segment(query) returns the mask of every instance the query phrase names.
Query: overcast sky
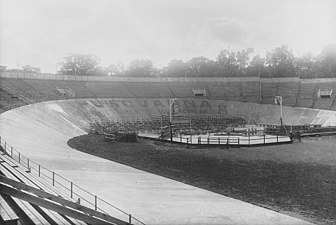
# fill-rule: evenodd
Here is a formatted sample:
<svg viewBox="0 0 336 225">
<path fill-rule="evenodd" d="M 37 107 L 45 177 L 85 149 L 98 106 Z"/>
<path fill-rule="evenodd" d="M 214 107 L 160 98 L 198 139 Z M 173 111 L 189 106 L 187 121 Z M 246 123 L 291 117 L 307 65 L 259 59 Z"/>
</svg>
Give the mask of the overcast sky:
<svg viewBox="0 0 336 225">
<path fill-rule="evenodd" d="M 264 54 L 266 50 L 270 50 L 281 45 L 288 45 L 298 55 L 306 52 L 319 53 L 324 46 L 336 42 L 336 0 L 179 0 L 45 0 L 0 0 L 0 64 L 14 68 L 25 65 L 29 65 L 42 68 L 42 72 L 55 72 L 57 62 L 61 62 L 68 53 L 91 53 L 101 58 L 101 64 L 106 66 L 119 60 L 127 63 L 133 59 L 151 59 L 157 67 L 165 66 L 172 59 L 181 59 L 186 61 L 196 56 L 204 56 L 214 60 L 221 49 L 228 48 L 235 50 L 252 47 L 256 53 Z"/>
</svg>

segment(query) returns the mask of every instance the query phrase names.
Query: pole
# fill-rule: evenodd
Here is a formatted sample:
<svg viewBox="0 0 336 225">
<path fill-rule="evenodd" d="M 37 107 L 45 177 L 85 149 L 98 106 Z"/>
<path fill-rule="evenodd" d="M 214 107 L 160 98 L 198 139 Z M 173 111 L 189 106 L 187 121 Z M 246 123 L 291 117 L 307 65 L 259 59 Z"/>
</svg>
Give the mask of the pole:
<svg viewBox="0 0 336 225">
<path fill-rule="evenodd" d="M 97 205 L 97 196 L 95 196 L 95 210 L 97 211 L 98 206 Z"/>
<path fill-rule="evenodd" d="M 282 96 L 275 96 L 275 103 L 279 103 L 280 107 L 280 124 L 282 129 L 283 123 L 283 119 L 282 121 L 283 116 L 282 118 L 283 114 L 282 100 Z"/>
<path fill-rule="evenodd" d="M 280 125 L 282 129 L 282 96 L 279 96 L 280 104 Z"/>
<path fill-rule="evenodd" d="M 172 126 L 172 120 L 173 114 L 172 107 L 174 103 L 174 101 L 178 99 L 179 98 L 173 98 L 175 99 L 170 99 L 169 110 L 170 108 L 170 138 L 171 142 L 173 141 Z"/>
<path fill-rule="evenodd" d="M 259 74 L 258 72 L 259 78 L 259 100 L 261 104 L 262 101 L 262 88 L 261 84 L 260 69 L 260 64 L 259 67 Z"/>
<path fill-rule="evenodd" d="M 282 122 L 283 114 L 282 101 L 282 96 L 279 97 L 281 97 L 280 100 L 281 98 L 280 105 L 280 110 L 281 110 L 280 114 L 280 118 L 281 128 L 283 125 L 283 120 Z"/>
<path fill-rule="evenodd" d="M 71 198 L 73 198 L 73 182 L 71 182 L 70 190 Z"/>
</svg>

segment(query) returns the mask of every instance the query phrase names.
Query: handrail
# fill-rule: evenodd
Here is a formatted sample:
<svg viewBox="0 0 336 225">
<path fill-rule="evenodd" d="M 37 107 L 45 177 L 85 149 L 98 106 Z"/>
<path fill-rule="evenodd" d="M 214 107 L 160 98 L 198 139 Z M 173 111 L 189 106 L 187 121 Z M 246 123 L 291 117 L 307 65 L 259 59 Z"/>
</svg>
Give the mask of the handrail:
<svg viewBox="0 0 336 225">
<path fill-rule="evenodd" d="M 69 195 L 70 198 L 76 200 L 85 206 L 101 212 L 106 214 L 110 214 L 108 212 L 112 210 L 116 210 L 120 213 L 127 217 L 127 219 L 130 224 L 135 224 L 131 222 L 137 222 L 137 224 L 145 225 L 145 223 L 136 218 L 130 214 L 126 212 L 114 205 L 93 194 L 86 190 L 75 184 L 71 181 L 56 173 L 48 169 L 33 161 L 26 157 L 16 150 L 11 146 L 0 136 L 0 147 L 4 153 L 20 164 L 28 169 L 31 173 L 35 173 L 40 177 L 53 185 L 68 191 L 68 193 L 64 191 L 64 194 Z M 107 208 L 103 207 L 99 205 L 109 206 Z M 90 200 L 87 198 L 89 197 L 93 198 Z"/>
<path fill-rule="evenodd" d="M 262 135 L 254 136 L 246 135 L 240 135 L 238 134 L 234 135 L 230 135 L 220 136 L 212 136 L 206 137 L 199 135 L 178 136 L 174 136 L 172 143 L 178 143 L 190 145 L 216 145 L 239 146 L 250 146 L 263 144 L 280 143 L 291 143 L 290 136 L 284 136 L 276 135 L 272 136 Z M 146 135 L 140 135 L 140 137 L 147 138 Z M 170 139 L 159 139 L 165 141 L 170 141 Z M 153 139 L 153 137 L 148 137 L 148 138 Z M 158 139 L 160 138 L 156 138 L 154 139 Z"/>
</svg>

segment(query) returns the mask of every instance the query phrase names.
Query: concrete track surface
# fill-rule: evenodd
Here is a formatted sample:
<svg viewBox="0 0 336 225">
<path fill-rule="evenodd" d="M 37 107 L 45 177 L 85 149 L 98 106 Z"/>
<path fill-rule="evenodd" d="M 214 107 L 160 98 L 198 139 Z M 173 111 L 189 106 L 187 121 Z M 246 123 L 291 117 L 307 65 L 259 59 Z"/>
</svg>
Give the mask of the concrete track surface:
<svg viewBox="0 0 336 225">
<path fill-rule="evenodd" d="M 122 103 L 121 99 L 110 99 L 97 102 L 97 100 L 69 100 L 39 103 L 18 108 L 4 113 L 0 115 L 0 136 L 17 150 L 34 161 L 74 182 L 80 186 L 135 216 L 147 224 L 253 224 L 257 225 L 264 224 L 302 225 L 311 223 L 247 203 L 168 179 L 83 153 L 70 148 L 66 143 L 70 138 L 85 134 L 88 128 L 88 123 L 94 118 L 118 118 L 126 113 L 131 116 L 140 115 L 145 116 L 156 115 L 160 113 L 157 107 L 167 108 L 166 99 L 161 107 L 158 102 L 154 107 L 152 99 L 147 106 L 137 103 L 135 99 Z M 226 113 L 232 114 L 236 111 L 246 110 L 247 116 L 258 122 L 276 122 L 277 115 L 275 112 L 279 109 L 275 106 L 262 106 L 258 107 L 252 104 L 238 108 L 241 104 L 224 101 L 209 101 L 207 106 L 209 110 L 217 109 L 219 104 L 225 104 Z M 318 120 L 330 124 L 334 123 L 336 116 L 336 112 L 331 112 L 320 110 L 288 108 L 284 108 L 285 114 L 293 111 L 292 115 L 285 116 L 284 120 L 288 119 L 313 123 Z M 264 111 L 268 116 L 262 118 L 262 115 L 254 116 L 263 111 L 262 107 L 268 107 L 269 111 Z M 195 100 L 196 107 L 202 103 Z"/>
</svg>

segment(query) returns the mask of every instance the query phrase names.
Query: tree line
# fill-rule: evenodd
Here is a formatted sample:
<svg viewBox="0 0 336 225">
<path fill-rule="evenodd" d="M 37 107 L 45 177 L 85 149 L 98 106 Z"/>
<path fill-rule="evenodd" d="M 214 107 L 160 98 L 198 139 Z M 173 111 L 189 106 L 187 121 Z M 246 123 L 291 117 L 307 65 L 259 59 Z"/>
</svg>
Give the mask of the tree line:
<svg viewBox="0 0 336 225">
<path fill-rule="evenodd" d="M 68 54 L 59 65 L 58 73 L 62 74 L 83 76 L 87 75 L 102 76 L 135 77 L 236 77 L 260 77 L 264 78 L 289 77 L 312 78 L 327 78 L 336 77 L 336 44 L 325 46 L 319 55 L 315 55 L 308 53 L 296 57 L 288 46 L 281 46 L 266 52 L 265 56 L 254 54 L 254 50 L 251 48 L 235 51 L 224 49 L 220 51 L 216 59 L 212 60 L 202 56 L 193 58 L 185 62 L 179 59 L 174 59 L 169 62 L 167 66 L 160 68 L 155 67 L 150 59 L 141 59 L 133 60 L 127 65 L 120 61 L 116 63 L 112 63 L 106 67 L 100 66 L 100 59 L 96 56 L 89 54 Z M 21 68 L 27 72 L 41 72 L 38 68 L 27 66 Z M 5 69 L 0 66 L 1 70 Z"/>
</svg>

